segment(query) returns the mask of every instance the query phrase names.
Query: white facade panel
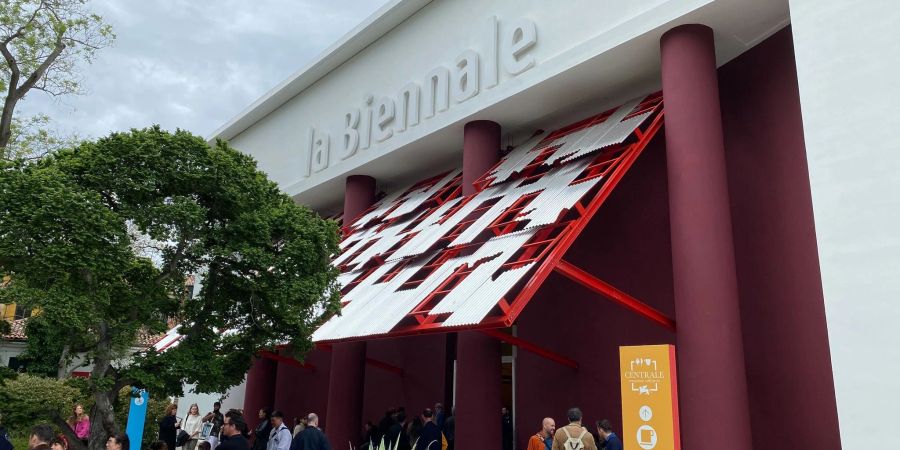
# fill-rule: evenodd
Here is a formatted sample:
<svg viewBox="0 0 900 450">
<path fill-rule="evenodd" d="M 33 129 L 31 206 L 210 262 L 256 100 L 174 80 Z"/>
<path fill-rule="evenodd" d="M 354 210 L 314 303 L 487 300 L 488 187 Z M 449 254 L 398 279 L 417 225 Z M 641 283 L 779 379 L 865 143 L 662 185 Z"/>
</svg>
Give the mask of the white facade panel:
<svg viewBox="0 0 900 450">
<path fill-rule="evenodd" d="M 900 316 L 900 137 L 897 133 L 897 111 L 900 89 L 896 79 L 900 69 L 900 54 L 896 43 L 900 42 L 900 9 L 894 0 L 872 0 L 861 2 L 809 0 L 790 0 L 790 5 L 804 128 L 839 418 L 844 449 L 886 448 L 896 445 L 896 431 L 891 425 L 900 397 L 891 374 L 900 373 L 900 337 L 897 333 L 897 321 Z"/>
</svg>

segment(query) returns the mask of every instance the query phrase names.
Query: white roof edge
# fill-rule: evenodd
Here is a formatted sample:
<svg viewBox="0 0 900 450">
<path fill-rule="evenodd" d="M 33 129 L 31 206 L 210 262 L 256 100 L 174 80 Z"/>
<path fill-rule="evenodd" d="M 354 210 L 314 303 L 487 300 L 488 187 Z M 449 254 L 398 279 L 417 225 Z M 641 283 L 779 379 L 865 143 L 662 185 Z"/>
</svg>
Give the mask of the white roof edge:
<svg viewBox="0 0 900 450">
<path fill-rule="evenodd" d="M 391 0 L 321 53 L 311 62 L 277 85 L 215 131 L 207 140 L 211 143 L 218 139 L 230 139 L 236 136 L 307 88 L 354 56 L 431 2 L 433 0 Z"/>
</svg>

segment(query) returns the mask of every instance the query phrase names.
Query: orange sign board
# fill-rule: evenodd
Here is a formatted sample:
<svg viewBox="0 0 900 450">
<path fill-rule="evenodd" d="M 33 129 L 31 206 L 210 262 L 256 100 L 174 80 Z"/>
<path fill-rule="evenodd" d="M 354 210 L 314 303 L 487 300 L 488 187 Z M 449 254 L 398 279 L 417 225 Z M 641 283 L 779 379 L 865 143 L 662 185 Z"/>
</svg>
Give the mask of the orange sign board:
<svg viewBox="0 0 900 450">
<path fill-rule="evenodd" d="M 675 347 L 671 345 L 649 345 L 645 346 L 620 346 L 620 370 L 622 401 L 623 434 L 621 438 L 625 450 L 680 450 L 675 352 Z"/>
</svg>

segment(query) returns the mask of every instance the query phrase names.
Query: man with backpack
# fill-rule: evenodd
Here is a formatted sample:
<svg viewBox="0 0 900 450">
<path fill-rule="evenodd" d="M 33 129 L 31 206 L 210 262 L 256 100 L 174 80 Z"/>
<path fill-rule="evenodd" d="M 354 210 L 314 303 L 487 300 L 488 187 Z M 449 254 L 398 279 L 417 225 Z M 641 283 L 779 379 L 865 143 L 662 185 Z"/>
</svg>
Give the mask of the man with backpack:
<svg viewBox="0 0 900 450">
<path fill-rule="evenodd" d="M 558 429 L 555 433 L 553 441 L 553 450 L 597 450 L 596 444 L 592 435 L 587 429 L 582 426 L 582 413 L 579 408 L 575 407 L 568 410 L 567 416 L 569 424 Z"/>
</svg>

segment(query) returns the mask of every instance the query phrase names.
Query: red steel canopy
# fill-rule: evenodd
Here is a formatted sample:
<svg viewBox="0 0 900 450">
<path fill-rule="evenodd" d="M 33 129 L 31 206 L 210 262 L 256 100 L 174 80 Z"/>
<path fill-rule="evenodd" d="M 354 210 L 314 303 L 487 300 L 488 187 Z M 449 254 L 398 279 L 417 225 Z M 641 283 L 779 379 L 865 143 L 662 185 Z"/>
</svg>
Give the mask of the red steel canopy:
<svg viewBox="0 0 900 450">
<path fill-rule="evenodd" d="M 514 149 L 476 183 L 479 193 L 463 197 L 460 171 L 456 170 L 421 182 L 383 198 L 354 221 L 345 226 L 340 255 L 333 261 L 340 269 L 343 300 L 342 314 L 332 317 L 313 334 L 313 341 L 322 343 L 474 329 L 487 330 L 511 326 L 552 270 L 556 271 L 667 328 L 675 329 L 672 319 L 561 259 L 663 123 L 662 96 L 657 92 L 553 132 L 540 134 Z"/>
</svg>

